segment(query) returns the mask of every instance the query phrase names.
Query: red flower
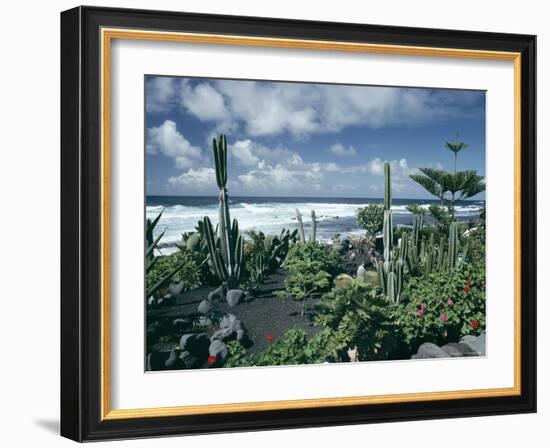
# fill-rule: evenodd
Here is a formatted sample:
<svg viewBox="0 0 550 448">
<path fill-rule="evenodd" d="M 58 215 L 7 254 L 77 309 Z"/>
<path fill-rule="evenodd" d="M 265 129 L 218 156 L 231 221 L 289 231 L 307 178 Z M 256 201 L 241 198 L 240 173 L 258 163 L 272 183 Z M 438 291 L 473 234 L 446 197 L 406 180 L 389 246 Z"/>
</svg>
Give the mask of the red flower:
<svg viewBox="0 0 550 448">
<path fill-rule="evenodd" d="M 448 298 L 447 305 L 452 306 L 450 305 L 454 305 L 454 304 L 453 300 L 449 299 Z"/>
<path fill-rule="evenodd" d="M 445 313 L 444 313 L 440 316 L 440 320 L 444 322 L 448 321 L 448 315 Z"/>
<path fill-rule="evenodd" d="M 417 312 L 417 316 L 420 317 L 422 316 L 424 312 L 423 309 L 419 309 Z"/>
<path fill-rule="evenodd" d="M 422 303 L 421 305 L 421 309 L 424 310 L 427 308 L 427 304 L 426 303 Z"/>
<path fill-rule="evenodd" d="M 468 287 L 464 287 L 463 291 L 466 293 L 470 292 L 470 287 L 466 286 Z"/>
<path fill-rule="evenodd" d="M 475 329 L 477 329 L 480 325 L 479 321 L 474 319 L 475 320 L 470 321 L 470 325 Z"/>
<path fill-rule="evenodd" d="M 209 356 L 207 359 L 208 364 L 212 364 L 216 362 L 217 358 L 216 356 Z"/>
<path fill-rule="evenodd" d="M 271 335 L 266 335 L 266 339 L 269 341 L 272 341 L 274 337 Z"/>
</svg>

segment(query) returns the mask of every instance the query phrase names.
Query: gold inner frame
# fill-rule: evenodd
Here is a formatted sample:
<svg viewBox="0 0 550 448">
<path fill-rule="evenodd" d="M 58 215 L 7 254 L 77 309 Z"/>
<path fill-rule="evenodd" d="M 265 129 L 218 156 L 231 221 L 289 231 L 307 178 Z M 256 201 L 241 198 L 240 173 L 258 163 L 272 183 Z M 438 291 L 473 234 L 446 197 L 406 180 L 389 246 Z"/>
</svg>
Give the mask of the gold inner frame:
<svg viewBox="0 0 550 448">
<path fill-rule="evenodd" d="M 269 410 L 276 410 L 407 402 L 511 396 L 521 394 L 521 249 L 521 53 L 460 49 L 310 40 L 168 32 L 162 32 L 127 29 L 101 28 L 101 35 L 101 231 L 101 370 L 101 420 L 173 416 Z M 344 397 L 200 405 L 131 409 L 111 409 L 110 404 L 110 355 L 110 150 L 110 51 L 112 39 L 120 39 L 263 47 L 391 54 L 513 61 L 514 65 L 514 259 L 514 387 L 485 389 Z"/>
</svg>

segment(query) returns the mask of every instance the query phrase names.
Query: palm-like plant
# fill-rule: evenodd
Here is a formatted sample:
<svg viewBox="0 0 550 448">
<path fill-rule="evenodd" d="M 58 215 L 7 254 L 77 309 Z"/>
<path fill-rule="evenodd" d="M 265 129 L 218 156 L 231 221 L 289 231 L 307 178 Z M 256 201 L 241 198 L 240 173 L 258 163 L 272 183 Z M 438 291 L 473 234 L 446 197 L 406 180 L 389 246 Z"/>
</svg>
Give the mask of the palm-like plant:
<svg viewBox="0 0 550 448">
<path fill-rule="evenodd" d="M 440 203 L 443 207 L 445 204 L 445 194 L 450 191 L 451 183 L 451 174 L 441 169 L 427 168 L 420 168 L 421 174 L 414 174 L 409 176 L 426 189 L 430 193 L 440 199 Z"/>
<path fill-rule="evenodd" d="M 446 142 L 446 148 L 453 152 L 454 156 L 454 168 L 452 173 L 440 169 L 428 168 L 420 168 L 421 174 L 414 174 L 409 176 L 433 195 L 439 198 L 440 202 L 440 207 L 430 207 L 430 212 L 434 218 L 443 225 L 444 215 L 449 217 L 450 221 L 454 221 L 455 205 L 456 201 L 470 198 L 481 192 L 485 191 L 485 185 L 483 176 L 479 176 L 475 170 L 457 171 L 457 161 L 458 153 L 469 147 L 465 142 L 458 141 L 458 133 L 456 143 Z M 446 197 L 446 193 L 450 195 L 450 198 Z"/>
<path fill-rule="evenodd" d="M 458 153 L 465 149 L 469 146 L 464 142 L 459 142 L 458 139 L 458 132 L 457 134 L 457 140 L 455 143 L 447 142 L 446 143 L 445 147 L 454 153 L 454 173 L 458 172 L 457 171 L 457 161 Z"/>
</svg>

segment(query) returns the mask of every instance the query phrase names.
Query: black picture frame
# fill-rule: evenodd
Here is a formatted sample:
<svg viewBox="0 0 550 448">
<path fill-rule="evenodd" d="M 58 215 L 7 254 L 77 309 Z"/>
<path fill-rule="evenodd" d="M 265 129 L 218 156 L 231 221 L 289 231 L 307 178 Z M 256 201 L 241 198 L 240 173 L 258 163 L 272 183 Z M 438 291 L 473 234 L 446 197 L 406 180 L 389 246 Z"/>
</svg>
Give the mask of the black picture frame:
<svg viewBox="0 0 550 448">
<path fill-rule="evenodd" d="M 306 427 L 536 412 L 536 143 L 536 36 L 526 35 L 294 20 L 92 7 L 78 7 L 61 13 L 61 389 L 61 435 L 80 441 Z M 102 27 L 316 40 L 513 52 L 521 53 L 521 359 L 521 395 L 513 396 L 297 409 L 105 420 L 101 420 L 101 264 L 100 241 L 101 232 L 100 71 L 100 31 Z"/>
</svg>

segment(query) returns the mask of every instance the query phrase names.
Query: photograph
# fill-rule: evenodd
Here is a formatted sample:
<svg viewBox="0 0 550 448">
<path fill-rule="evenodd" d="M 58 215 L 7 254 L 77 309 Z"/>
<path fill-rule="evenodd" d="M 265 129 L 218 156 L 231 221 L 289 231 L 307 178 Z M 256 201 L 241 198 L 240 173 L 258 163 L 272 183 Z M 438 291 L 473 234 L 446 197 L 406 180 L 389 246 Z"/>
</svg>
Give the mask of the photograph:
<svg viewBox="0 0 550 448">
<path fill-rule="evenodd" d="M 285 366 L 443 358 L 441 363 L 456 358 L 485 356 L 486 320 L 486 90 L 317 83 L 276 80 L 222 79 L 146 74 L 144 78 L 145 185 L 144 208 L 145 337 L 144 362 L 146 371 Z"/>
</svg>

